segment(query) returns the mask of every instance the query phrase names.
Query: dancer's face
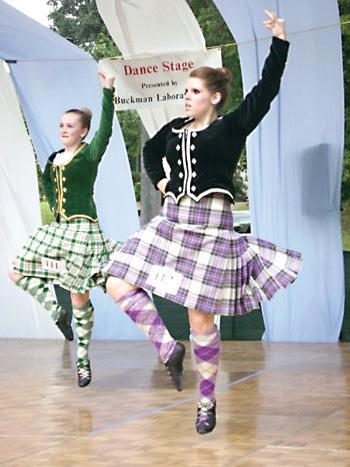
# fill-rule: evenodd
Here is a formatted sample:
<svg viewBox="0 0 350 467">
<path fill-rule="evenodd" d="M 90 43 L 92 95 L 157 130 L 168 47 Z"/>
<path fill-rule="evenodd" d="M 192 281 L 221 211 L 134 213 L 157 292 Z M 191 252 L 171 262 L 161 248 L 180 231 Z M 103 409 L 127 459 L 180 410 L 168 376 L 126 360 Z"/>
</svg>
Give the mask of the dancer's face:
<svg viewBox="0 0 350 467">
<path fill-rule="evenodd" d="M 202 79 L 194 77 L 189 77 L 186 82 L 185 89 L 185 111 L 187 116 L 192 117 L 196 119 L 200 119 L 204 117 L 213 110 L 216 110 L 216 106 L 220 100 L 221 96 L 219 92 L 214 92 L 209 91 Z"/>
<path fill-rule="evenodd" d="M 65 148 L 73 148 L 80 144 L 82 140 L 86 135 L 88 130 L 82 126 L 82 123 L 79 115 L 72 112 L 67 113 L 63 114 L 60 123 L 60 137 L 63 144 Z"/>
</svg>

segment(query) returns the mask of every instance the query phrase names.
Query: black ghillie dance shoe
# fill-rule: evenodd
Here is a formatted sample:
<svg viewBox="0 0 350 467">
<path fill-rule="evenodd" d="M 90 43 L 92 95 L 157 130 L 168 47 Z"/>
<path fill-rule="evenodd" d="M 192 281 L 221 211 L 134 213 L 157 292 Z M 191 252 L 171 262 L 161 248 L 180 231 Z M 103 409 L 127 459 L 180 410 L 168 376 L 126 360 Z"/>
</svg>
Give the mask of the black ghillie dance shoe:
<svg viewBox="0 0 350 467">
<path fill-rule="evenodd" d="M 185 355 L 185 346 L 181 343 L 177 342 L 172 354 L 168 360 L 165 364 L 172 381 L 178 391 L 182 391 L 183 383 L 183 362 Z"/>
<path fill-rule="evenodd" d="M 84 361 L 76 361 L 77 367 L 78 383 L 79 387 L 84 387 L 90 384 L 91 380 L 91 373 L 90 362 L 91 361 L 88 360 Z"/>
<path fill-rule="evenodd" d="M 73 341 L 74 336 L 71 324 L 71 320 L 70 315 L 66 310 L 62 308 L 62 310 L 58 319 L 56 322 L 56 324 L 64 336 L 68 341 Z"/>
<path fill-rule="evenodd" d="M 215 428 L 216 424 L 216 401 L 206 404 L 199 404 L 197 411 L 196 427 L 198 434 L 203 434 L 210 433 Z"/>
</svg>

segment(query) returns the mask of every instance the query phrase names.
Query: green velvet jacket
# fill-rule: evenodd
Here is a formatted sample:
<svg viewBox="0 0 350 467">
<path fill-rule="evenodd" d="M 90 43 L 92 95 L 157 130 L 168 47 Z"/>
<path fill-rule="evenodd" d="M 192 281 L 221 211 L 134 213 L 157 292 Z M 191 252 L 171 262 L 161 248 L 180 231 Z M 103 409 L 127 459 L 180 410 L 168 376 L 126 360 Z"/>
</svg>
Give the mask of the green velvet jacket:
<svg viewBox="0 0 350 467">
<path fill-rule="evenodd" d="M 64 151 L 64 148 L 52 154 L 49 158 L 42 176 L 42 185 L 45 196 L 55 217 L 59 216 L 68 221 L 77 218 L 84 218 L 97 223 L 97 215 L 96 208 L 93 197 L 94 191 L 94 185 L 97 174 L 99 163 L 106 149 L 112 133 L 113 118 L 114 112 L 113 93 L 113 89 L 103 88 L 102 112 L 98 129 L 90 143 L 83 143 L 68 162 L 57 166 L 52 163 L 57 154 Z"/>
</svg>

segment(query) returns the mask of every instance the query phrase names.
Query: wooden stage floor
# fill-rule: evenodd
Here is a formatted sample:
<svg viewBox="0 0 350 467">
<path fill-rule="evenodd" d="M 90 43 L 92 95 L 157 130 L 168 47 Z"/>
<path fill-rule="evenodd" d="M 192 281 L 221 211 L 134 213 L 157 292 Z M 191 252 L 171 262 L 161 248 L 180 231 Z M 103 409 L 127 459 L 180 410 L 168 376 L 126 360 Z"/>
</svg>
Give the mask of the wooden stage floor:
<svg viewBox="0 0 350 467">
<path fill-rule="evenodd" d="M 212 434 L 201 436 L 194 431 L 196 397 L 196 374 L 187 341 L 185 390 L 179 394 L 171 387 L 167 374 L 148 342 L 93 341 L 90 353 L 93 367 L 93 380 L 90 386 L 82 389 L 77 387 L 75 369 L 75 344 L 61 341 L 2 339 L 0 343 L 1 364 L 0 387 L 0 466 L 50 467 L 141 466 L 289 466 L 350 466 L 350 344 L 288 344 L 252 342 L 224 342 L 222 363 L 218 384 L 218 426 Z"/>
</svg>

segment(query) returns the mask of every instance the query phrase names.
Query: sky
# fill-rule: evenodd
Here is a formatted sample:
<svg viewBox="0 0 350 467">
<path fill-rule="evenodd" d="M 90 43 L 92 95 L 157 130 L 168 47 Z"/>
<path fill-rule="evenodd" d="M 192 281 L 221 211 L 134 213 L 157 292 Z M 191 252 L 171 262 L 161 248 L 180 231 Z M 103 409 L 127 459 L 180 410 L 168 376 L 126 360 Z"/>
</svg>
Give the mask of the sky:
<svg viewBox="0 0 350 467">
<path fill-rule="evenodd" d="M 49 12 L 49 8 L 46 4 L 47 0 L 3 0 L 7 3 L 19 10 L 23 13 L 37 21 L 47 27 L 49 26 L 47 17 Z"/>
</svg>

